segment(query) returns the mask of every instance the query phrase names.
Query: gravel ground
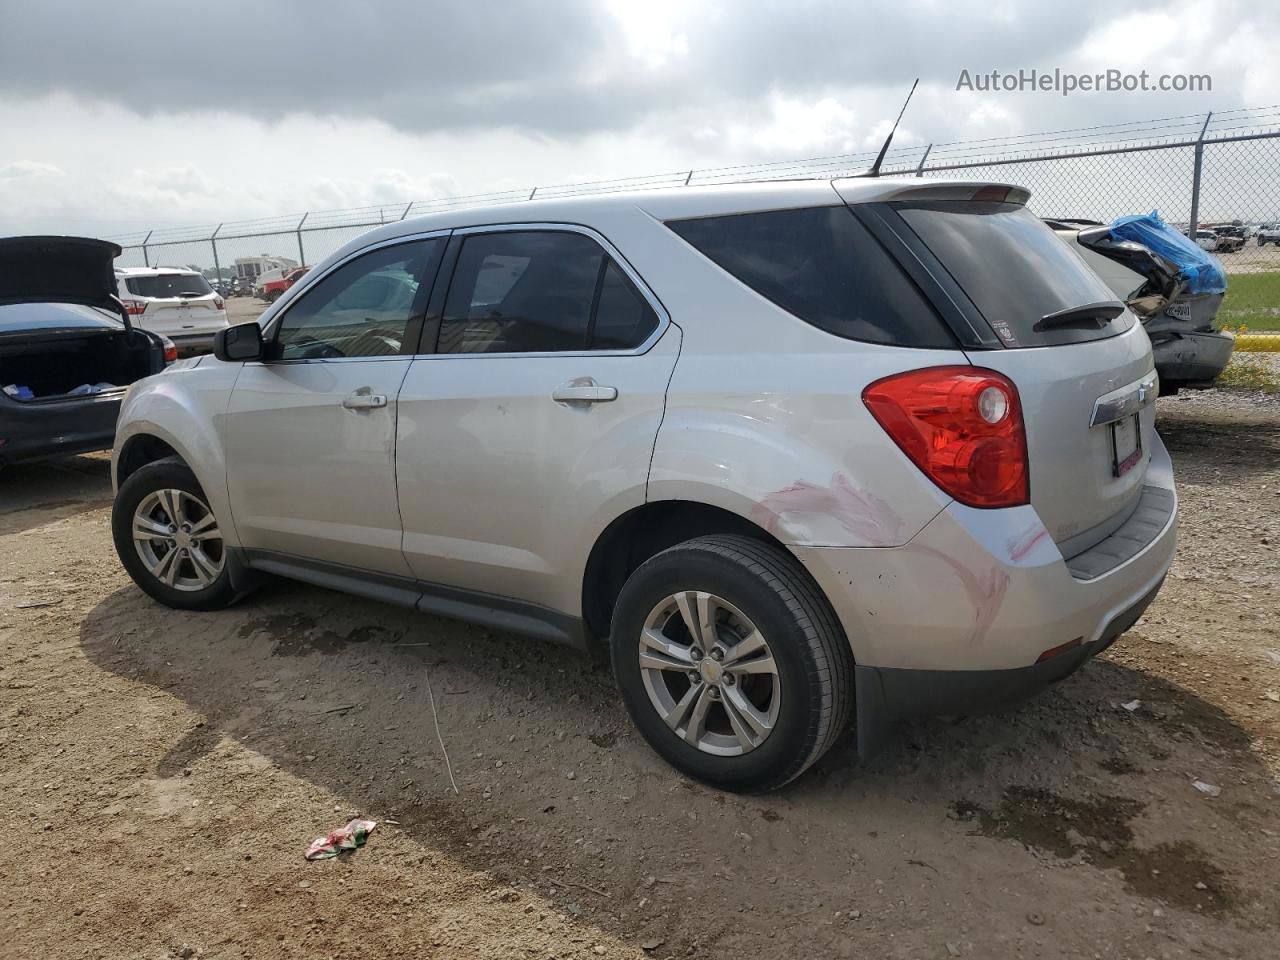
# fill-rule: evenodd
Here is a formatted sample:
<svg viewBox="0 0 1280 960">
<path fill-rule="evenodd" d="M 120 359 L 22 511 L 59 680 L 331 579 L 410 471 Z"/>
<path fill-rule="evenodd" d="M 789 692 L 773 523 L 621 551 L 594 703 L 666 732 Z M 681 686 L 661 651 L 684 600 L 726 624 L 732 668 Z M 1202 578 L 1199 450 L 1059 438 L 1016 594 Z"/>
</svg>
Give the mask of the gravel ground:
<svg viewBox="0 0 1280 960">
<path fill-rule="evenodd" d="M 947 957 L 1274 958 L 1280 902 L 1280 573 L 1280 407 L 1257 397 L 1216 391 L 1160 400 L 1161 430 L 1176 460 L 1183 508 L 1179 554 L 1163 592 L 1145 617 L 1101 659 L 1024 708 L 1006 715 L 905 725 L 880 757 L 860 765 L 848 740 L 788 791 L 760 798 L 721 794 L 678 777 L 632 733 L 603 665 L 572 652 L 303 586 L 277 583 L 225 613 L 180 613 L 155 606 L 128 582 L 111 552 L 107 460 L 88 456 L 0 474 L 0 789 L 11 841 L 0 867 L 0 958 L 478 957 Z M 304 863 L 307 844 L 357 813 L 382 821 L 365 848 L 335 861 Z"/>
</svg>

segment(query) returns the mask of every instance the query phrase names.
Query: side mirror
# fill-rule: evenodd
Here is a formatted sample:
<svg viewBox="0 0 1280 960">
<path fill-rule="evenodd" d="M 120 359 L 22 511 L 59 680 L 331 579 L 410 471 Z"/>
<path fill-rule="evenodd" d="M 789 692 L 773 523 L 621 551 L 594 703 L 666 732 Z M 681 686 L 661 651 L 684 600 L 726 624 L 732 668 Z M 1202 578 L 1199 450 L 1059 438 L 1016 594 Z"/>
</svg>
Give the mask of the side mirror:
<svg viewBox="0 0 1280 960">
<path fill-rule="evenodd" d="M 257 322 L 249 322 L 222 329 L 215 334 L 213 346 L 213 353 L 218 360 L 230 362 L 242 362 L 263 359 L 264 347 L 261 329 Z"/>
</svg>

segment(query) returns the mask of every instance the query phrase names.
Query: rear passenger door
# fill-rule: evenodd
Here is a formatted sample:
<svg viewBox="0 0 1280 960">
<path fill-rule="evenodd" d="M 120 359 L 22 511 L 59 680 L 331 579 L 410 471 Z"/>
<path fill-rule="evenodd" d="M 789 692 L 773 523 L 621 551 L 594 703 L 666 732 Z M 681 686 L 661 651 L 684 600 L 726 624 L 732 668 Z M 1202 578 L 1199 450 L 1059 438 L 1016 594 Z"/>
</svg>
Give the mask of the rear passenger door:
<svg viewBox="0 0 1280 960">
<path fill-rule="evenodd" d="M 406 558 L 415 575 L 428 583 L 515 599 L 575 615 L 579 610 L 582 568 L 595 537 L 611 518 L 643 502 L 649 462 L 681 336 L 653 295 L 605 239 L 582 227 L 513 227 L 456 232 L 440 276 L 452 276 L 445 295 L 435 297 L 427 319 L 428 343 L 412 364 L 401 390 L 397 446 L 397 476 Z"/>
</svg>

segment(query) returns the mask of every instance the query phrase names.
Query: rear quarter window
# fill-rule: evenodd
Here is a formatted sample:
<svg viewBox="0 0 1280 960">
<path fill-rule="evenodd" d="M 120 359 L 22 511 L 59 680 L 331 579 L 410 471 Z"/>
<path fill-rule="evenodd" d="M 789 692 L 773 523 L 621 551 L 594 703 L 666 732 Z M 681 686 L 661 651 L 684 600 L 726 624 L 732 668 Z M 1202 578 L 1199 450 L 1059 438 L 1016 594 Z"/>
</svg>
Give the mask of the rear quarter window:
<svg viewBox="0 0 1280 960">
<path fill-rule="evenodd" d="M 667 226 L 709 259 L 761 295 L 798 318 L 825 331 L 847 339 L 910 347 L 953 348 L 956 342 L 928 300 L 892 258 L 846 206 L 841 205 L 668 221 Z"/>
<path fill-rule="evenodd" d="M 1116 300 L 1116 296 L 1078 254 L 1057 238 L 1051 228 L 1020 205 L 1000 202 L 945 201 L 901 201 L 888 204 L 956 281 L 1006 347 L 1049 346 L 1102 339 L 1124 332 L 1136 322 L 1127 311 L 1111 321 L 1089 319 L 1066 325 L 1045 324 L 1045 317 L 1071 308 Z"/>
</svg>

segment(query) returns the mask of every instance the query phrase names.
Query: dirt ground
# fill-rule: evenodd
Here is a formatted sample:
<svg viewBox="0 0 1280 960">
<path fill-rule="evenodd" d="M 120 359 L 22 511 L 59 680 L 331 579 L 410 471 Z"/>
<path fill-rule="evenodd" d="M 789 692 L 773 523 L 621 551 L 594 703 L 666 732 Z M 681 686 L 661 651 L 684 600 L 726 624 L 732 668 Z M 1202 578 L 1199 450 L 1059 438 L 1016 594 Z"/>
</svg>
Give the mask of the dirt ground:
<svg viewBox="0 0 1280 960">
<path fill-rule="evenodd" d="M 93 456 L 7 470 L 0 477 L 0 792 L 9 840 L 0 867 L 0 958 L 222 958 L 915 957 L 1274 958 L 1280 951 L 1280 429 L 1280 403 L 1216 392 L 1160 400 L 1161 430 L 1176 460 L 1183 506 L 1181 548 L 1165 588 L 1147 616 L 1101 659 L 1014 714 L 905 725 L 881 756 L 860 765 L 848 738 L 797 784 L 773 796 L 723 795 L 675 775 L 632 732 L 603 665 L 570 651 L 299 585 L 274 583 L 228 612 L 190 615 L 157 607 L 128 582 L 110 547 L 108 460 Z M 331 862 L 304 863 L 309 842 L 357 813 L 381 821 L 366 847 Z"/>
</svg>

